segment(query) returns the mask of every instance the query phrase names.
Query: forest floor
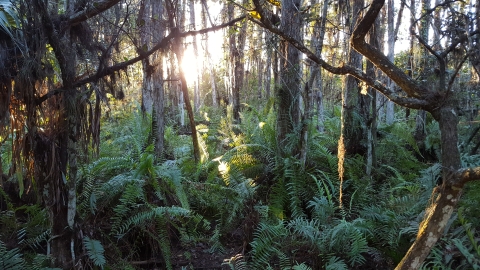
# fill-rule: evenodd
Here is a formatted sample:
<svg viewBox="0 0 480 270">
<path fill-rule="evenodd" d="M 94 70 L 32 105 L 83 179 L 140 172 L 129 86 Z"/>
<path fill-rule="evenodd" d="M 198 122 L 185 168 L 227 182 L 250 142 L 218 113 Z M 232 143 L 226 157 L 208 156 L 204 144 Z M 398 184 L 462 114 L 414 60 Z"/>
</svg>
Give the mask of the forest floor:
<svg viewBox="0 0 480 270">
<path fill-rule="evenodd" d="M 211 252 L 209 247 L 201 243 L 196 246 L 189 249 L 181 248 L 173 251 L 176 252 L 172 254 L 172 263 L 175 270 L 189 269 L 200 270 L 226 270 L 232 269 L 225 262 L 234 257 L 238 254 L 241 254 L 243 247 L 241 243 L 232 242 L 227 246 L 223 247 L 226 249 L 222 252 Z"/>
</svg>

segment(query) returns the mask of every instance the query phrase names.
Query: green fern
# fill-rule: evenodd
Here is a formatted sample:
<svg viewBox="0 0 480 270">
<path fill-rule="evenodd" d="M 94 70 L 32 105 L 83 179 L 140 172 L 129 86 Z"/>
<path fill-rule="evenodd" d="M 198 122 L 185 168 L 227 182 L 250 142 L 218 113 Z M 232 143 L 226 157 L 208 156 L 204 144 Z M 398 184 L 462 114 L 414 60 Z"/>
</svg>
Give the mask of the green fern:
<svg viewBox="0 0 480 270">
<path fill-rule="evenodd" d="M 119 235 L 120 228 L 125 226 L 125 219 L 130 215 L 133 208 L 141 206 L 145 201 L 144 193 L 141 185 L 134 182 L 130 182 L 126 187 L 119 200 L 119 205 L 115 206 L 113 210 L 115 214 L 111 219 L 113 222 L 112 227 L 112 231 Z"/>
<path fill-rule="evenodd" d="M 156 218 L 156 225 L 158 237 L 158 242 L 160 246 L 163 257 L 166 265 L 166 269 L 171 270 L 173 269 L 171 261 L 172 254 L 171 253 L 171 242 L 168 231 L 168 221 L 169 215 L 157 215 Z"/>
<path fill-rule="evenodd" d="M 122 238 L 132 227 L 144 225 L 146 221 L 151 221 L 158 217 L 166 215 L 171 218 L 178 217 L 184 217 L 189 215 L 191 211 L 178 207 L 173 206 L 171 207 L 157 207 L 140 212 L 130 217 L 125 220 L 119 222 L 118 225 L 112 228 L 112 232 L 119 238 Z"/>
<path fill-rule="evenodd" d="M 461 239 L 456 238 L 452 240 L 455 245 L 459 250 L 465 257 L 473 269 L 480 269 L 480 246 L 478 240 L 475 236 L 475 230 L 472 226 L 465 218 L 463 214 L 463 208 L 459 208 L 458 213 L 458 218 L 467 236 L 469 241 L 467 242 L 468 248 Z"/>
<path fill-rule="evenodd" d="M 276 256 L 279 257 L 284 254 L 281 250 L 281 244 L 283 239 L 288 236 L 288 232 L 283 222 L 280 221 L 276 224 L 260 223 L 257 229 L 254 234 L 254 240 L 250 244 L 252 248 L 251 254 L 252 258 L 251 267 L 253 269 L 261 269 L 268 265 L 271 259 Z"/>
<path fill-rule="evenodd" d="M 310 244 L 310 245 L 314 246 L 325 241 L 321 238 L 323 233 L 321 229 L 322 227 L 320 220 L 308 220 L 305 218 L 297 218 L 293 220 L 291 220 L 286 227 L 293 231 L 293 233 L 307 240 Z"/>
<path fill-rule="evenodd" d="M 18 270 L 22 270 L 25 269 L 25 261 L 24 261 L 19 249 L 15 248 L 8 251 L 3 241 L 0 241 L 0 269 Z"/>
<path fill-rule="evenodd" d="M 176 163 L 171 161 L 167 161 L 156 168 L 156 173 L 162 180 L 166 182 L 169 187 L 174 191 L 176 196 L 180 202 L 181 206 L 186 209 L 190 209 L 188 198 L 183 186 L 182 181 L 183 181 L 182 174 L 180 170 Z"/>
<path fill-rule="evenodd" d="M 343 260 L 338 257 L 334 256 L 333 255 L 325 265 L 325 269 L 328 270 L 347 270 L 349 269 L 347 265 Z"/>
<path fill-rule="evenodd" d="M 356 220 L 349 222 L 345 220 L 341 220 L 335 227 L 328 231 L 329 242 L 329 246 L 330 250 L 346 255 L 351 266 L 358 265 L 362 265 L 365 261 L 363 254 L 367 253 L 369 249 L 368 244 L 366 240 L 365 234 L 370 233 L 369 229 L 367 228 L 364 219 L 356 219 Z"/>
<path fill-rule="evenodd" d="M 94 263 L 94 265 L 101 267 L 103 269 L 106 263 L 106 260 L 104 256 L 104 248 L 100 241 L 86 237 L 83 238 L 83 243 L 88 255 L 90 260 Z"/>
<path fill-rule="evenodd" d="M 288 269 L 297 270 L 312 270 L 312 268 L 308 266 L 303 263 L 295 265 L 291 268 Z M 287 269 L 286 269 L 284 270 L 289 270 Z"/>
</svg>

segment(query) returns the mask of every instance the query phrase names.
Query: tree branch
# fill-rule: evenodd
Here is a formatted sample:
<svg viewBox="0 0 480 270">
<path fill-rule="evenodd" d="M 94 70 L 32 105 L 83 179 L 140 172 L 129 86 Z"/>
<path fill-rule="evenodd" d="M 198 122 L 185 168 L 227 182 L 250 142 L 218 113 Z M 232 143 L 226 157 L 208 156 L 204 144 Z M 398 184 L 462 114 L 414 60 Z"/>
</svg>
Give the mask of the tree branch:
<svg viewBox="0 0 480 270">
<path fill-rule="evenodd" d="M 131 59 L 117 64 L 112 66 L 107 67 L 99 68 L 95 74 L 84 79 L 73 82 L 69 87 L 73 88 L 79 87 L 88 83 L 95 82 L 108 75 L 114 74 L 114 73 L 124 69 L 131 65 L 144 59 L 152 54 L 158 50 L 166 48 L 172 39 L 179 38 L 201 34 L 219 30 L 226 27 L 231 26 L 240 21 L 244 19 L 247 16 L 241 16 L 229 22 L 216 26 L 199 30 L 183 32 L 181 34 L 177 28 L 173 28 L 171 32 L 166 36 L 150 50 L 139 54 L 139 55 Z M 66 90 L 63 86 L 62 87 L 49 91 L 48 93 L 36 99 L 36 104 L 39 105 L 43 102 L 49 98 L 54 96 Z"/>
<path fill-rule="evenodd" d="M 410 96 L 427 101 L 428 104 L 435 104 L 438 99 L 438 94 L 432 91 L 430 91 L 418 85 L 412 78 L 407 75 L 395 65 L 389 61 L 387 57 L 370 45 L 365 42 L 365 37 L 371 27 L 376 19 L 380 11 L 384 4 L 384 0 L 374 0 L 366 13 L 353 32 L 350 42 L 353 48 L 366 57 L 378 68 L 381 70 L 399 86 L 404 91 Z"/>
<path fill-rule="evenodd" d="M 408 97 L 400 94 L 389 88 L 379 81 L 369 76 L 361 70 L 348 66 L 343 65 L 343 66 L 336 67 L 329 64 L 319 57 L 300 42 L 282 32 L 281 30 L 274 26 L 273 26 L 262 7 L 259 0 L 252 0 L 255 6 L 255 10 L 260 14 L 260 21 L 250 17 L 248 19 L 282 38 L 287 41 L 303 53 L 310 59 L 331 73 L 341 75 L 349 74 L 364 82 L 369 86 L 377 90 L 382 93 L 393 102 L 401 106 L 402 106 L 414 109 L 421 109 L 426 107 L 430 104 L 426 100 L 417 98 L 412 96 Z"/>
<path fill-rule="evenodd" d="M 451 180 L 455 182 L 451 184 L 458 187 L 459 183 L 461 187 L 462 186 L 468 182 L 476 180 L 480 180 L 480 167 L 474 167 L 472 168 L 463 168 L 456 171 L 451 179 Z"/>
<path fill-rule="evenodd" d="M 119 0 L 99 0 L 99 1 L 91 3 L 87 3 L 86 7 L 82 10 L 76 13 L 72 14 L 69 18 L 68 23 L 72 26 L 76 25 L 107 10 L 119 2 L 121 1 Z"/>
</svg>

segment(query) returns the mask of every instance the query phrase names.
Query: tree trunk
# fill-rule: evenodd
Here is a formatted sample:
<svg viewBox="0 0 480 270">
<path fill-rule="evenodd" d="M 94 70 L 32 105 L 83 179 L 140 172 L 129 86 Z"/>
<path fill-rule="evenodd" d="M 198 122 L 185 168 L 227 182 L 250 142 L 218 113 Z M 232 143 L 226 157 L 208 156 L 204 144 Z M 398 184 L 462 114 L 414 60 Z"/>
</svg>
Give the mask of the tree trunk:
<svg viewBox="0 0 480 270">
<path fill-rule="evenodd" d="M 51 241 L 51 251 L 55 259 L 55 265 L 64 268 L 69 268 L 73 266 L 75 262 L 75 236 L 74 231 L 75 225 L 76 203 L 77 151 L 76 153 L 77 145 L 79 121 L 78 116 L 79 108 L 77 91 L 71 86 L 75 79 L 76 58 L 73 49 L 74 47 L 68 33 L 62 39 L 55 30 L 49 14 L 47 6 L 39 1 L 34 1 L 34 5 L 40 14 L 44 29 L 59 65 L 64 89 L 66 89 L 61 100 L 62 108 L 59 126 L 58 143 L 58 160 L 59 172 L 53 175 L 50 182 L 45 183 L 45 178 L 43 179 L 44 183 L 40 190 L 41 194 L 48 194 L 44 199 L 44 203 L 49 206 L 49 215 L 52 226 L 52 235 L 55 236 Z M 42 145 L 35 145 L 34 149 L 34 153 L 39 159 L 42 154 L 38 153 L 45 150 L 39 147 Z M 47 168 L 37 168 L 40 164 L 36 162 L 37 170 L 41 171 Z M 65 8 L 68 10 L 73 8 L 73 2 L 72 5 Z"/>
<path fill-rule="evenodd" d="M 300 67 L 300 52 L 286 40 L 281 40 L 280 48 L 282 56 L 280 62 L 281 69 L 280 76 L 280 83 L 276 89 L 277 103 L 278 103 L 276 124 L 277 144 L 280 146 L 285 145 L 285 141 L 287 134 L 292 133 L 299 124 L 300 113 L 299 108 L 301 78 Z M 291 36 L 297 40 L 302 41 L 302 25 L 301 16 L 299 12 L 301 5 L 301 0 L 284 1 L 282 8 L 281 24 L 280 27 L 285 34 Z M 293 153 L 287 153 L 294 155 L 298 154 L 299 149 L 292 149 Z M 279 149 L 283 156 L 287 154 L 286 149 Z"/>
<path fill-rule="evenodd" d="M 359 80 L 351 75 L 347 75 L 344 81 L 342 92 L 342 112 L 341 139 L 343 142 L 343 155 L 347 156 L 357 154 L 362 154 L 364 151 L 361 140 L 364 136 L 358 135 L 364 133 L 359 122 L 355 120 L 355 114 L 358 109 L 360 89 L 359 84 Z M 352 32 L 359 16 L 359 14 L 364 5 L 364 1 L 352 0 L 350 3 L 352 9 L 348 16 L 346 24 L 350 27 L 350 33 Z M 350 46 L 348 48 L 348 65 L 361 70 L 363 69 L 362 64 L 362 56 Z"/>
<path fill-rule="evenodd" d="M 264 85 L 265 91 L 265 97 L 267 101 L 270 98 L 271 86 L 272 62 L 273 48 L 274 36 L 270 31 L 266 30 L 264 30 L 265 34 L 266 53 L 267 59 L 266 57 L 265 68 L 265 75 L 264 79 L 265 87 Z"/>
<path fill-rule="evenodd" d="M 190 126 L 191 132 L 194 159 L 196 163 L 200 162 L 200 158 L 201 159 L 195 120 L 192 105 L 190 99 L 186 80 L 185 75 L 183 71 L 180 67 L 180 63 L 183 61 L 184 45 L 181 38 L 176 37 L 173 41 L 172 47 L 177 59 L 177 64 L 179 73 L 181 90 L 183 94 L 184 99 Z M 172 2 L 167 2 L 166 8 L 167 8 L 168 19 L 170 26 L 170 31 L 179 31 L 178 29 L 183 27 L 185 22 L 185 18 L 183 15 L 183 10 L 184 2 L 179 9 L 179 7 L 174 7 Z"/>
<path fill-rule="evenodd" d="M 197 113 L 200 107 L 200 79 L 201 77 L 199 65 L 199 56 L 197 43 L 197 39 L 196 35 L 192 37 L 193 39 L 192 43 L 195 57 L 197 60 L 195 65 L 195 69 L 197 74 L 196 82 L 194 84 L 194 109 Z M 190 26 L 190 30 L 196 30 L 195 15 L 195 9 L 194 0 L 189 0 Z"/>
<path fill-rule="evenodd" d="M 324 132 L 324 115 L 323 94 L 323 90 L 322 69 L 318 68 L 318 73 L 315 79 L 314 86 L 312 89 L 316 89 L 315 90 L 313 99 L 314 98 L 316 102 L 317 112 L 317 130 L 320 132 Z M 315 50 L 316 55 L 321 55 L 323 48 L 323 41 L 325 37 L 326 29 L 326 25 L 328 12 L 329 2 L 328 0 L 324 0 L 323 3 L 322 13 L 321 20 L 319 25 L 319 29 L 314 33 L 318 33 L 318 35 L 315 34 L 315 41 L 319 43 L 316 44 L 316 52 Z M 317 21 L 316 25 L 319 23 Z"/>
<path fill-rule="evenodd" d="M 164 144 L 164 97 L 163 74 L 163 60 L 160 52 L 156 52 L 142 61 L 143 73 L 142 98 L 142 108 L 144 111 L 152 114 L 152 133 L 155 139 L 155 154 L 157 158 L 163 158 Z M 154 18 L 161 18 L 164 10 L 162 2 L 156 1 L 146 0 L 140 8 L 139 17 L 144 23 L 140 38 L 142 45 L 148 50 L 163 38 L 165 30 L 160 19 L 151 19 Z M 154 36 L 150 33 L 156 33 Z"/>
<path fill-rule="evenodd" d="M 200 160 L 200 152 L 196 127 L 193 110 L 190 100 L 188 90 L 187 84 L 184 73 L 180 67 L 179 70 L 179 75 L 181 84 L 180 85 L 184 100 L 185 100 L 185 106 L 189 120 L 190 127 L 191 131 L 194 159 L 197 164 Z M 177 57 L 177 62 L 181 64 L 182 60 L 183 54 L 181 50 L 183 47 L 180 42 L 181 42 L 177 37 L 174 42 L 175 49 L 175 53 Z"/>
<path fill-rule="evenodd" d="M 455 207 L 462 193 L 464 182 L 455 177 L 455 172 L 459 170 L 461 166 L 460 154 L 457 146 L 458 140 L 458 117 L 454 108 L 446 106 L 438 110 L 434 116 L 439 123 L 441 135 L 442 165 L 442 172 L 443 184 L 435 189 L 430 198 L 431 205 L 427 209 L 424 219 L 420 225 L 416 240 L 396 268 L 396 270 L 419 269 L 433 247 L 441 236 L 442 236 Z"/>
<path fill-rule="evenodd" d="M 364 107 L 367 111 L 361 114 L 368 117 L 366 119 L 367 133 L 367 151 L 366 174 L 367 176 L 371 176 L 372 170 L 376 168 L 376 157 L 375 153 L 376 149 L 377 117 L 376 91 L 369 87 L 366 94 L 364 92 L 360 99 L 364 100 Z M 369 35 L 369 44 L 374 47 L 383 52 L 383 46 L 381 46 L 383 39 L 384 33 L 381 29 L 380 24 L 380 19 L 385 19 L 384 18 L 377 18 L 373 26 L 370 30 Z M 377 73 L 375 67 L 371 61 L 367 61 L 366 66 L 366 70 L 367 74 L 372 74 L 371 77 L 375 79 Z"/>
<path fill-rule="evenodd" d="M 231 78 L 232 98 L 233 118 L 236 123 L 240 123 L 240 91 L 242 90 L 244 81 L 244 52 L 246 33 L 246 29 L 247 25 L 245 22 L 240 29 L 239 34 L 230 34 L 229 40 L 231 73 L 232 73 Z M 233 4 L 228 3 L 228 20 L 232 20 L 234 16 L 234 11 Z"/>
<path fill-rule="evenodd" d="M 393 63 L 394 61 L 395 36 L 394 17 L 394 0 L 388 0 L 387 8 L 388 6 L 387 14 L 387 18 L 388 48 L 387 58 Z M 393 124 L 394 120 L 394 103 L 386 98 L 382 94 L 382 96 L 385 101 L 385 121 L 387 125 Z M 393 81 L 389 78 L 387 78 L 387 82 L 389 89 L 393 89 L 394 85 Z"/>
<path fill-rule="evenodd" d="M 426 128 L 426 112 L 422 110 L 418 110 L 416 118 L 416 125 L 415 130 L 414 137 L 421 151 L 425 151 L 426 146 L 425 145 L 425 140 L 427 136 L 425 126 Z M 419 33 L 422 39 L 428 41 L 429 33 L 429 16 L 424 16 L 420 21 L 419 29 Z M 422 6 L 422 14 L 426 12 L 429 8 L 430 0 L 421 0 Z M 419 56 L 422 62 L 427 62 L 423 59 L 427 59 L 428 53 L 425 48 L 420 48 L 421 55 Z M 425 69 L 428 67 L 424 66 L 421 72 L 426 73 Z"/>
<path fill-rule="evenodd" d="M 209 74 L 209 79 L 211 87 L 212 103 L 212 107 L 217 108 L 218 106 L 218 97 L 216 85 L 215 80 L 215 71 L 211 59 L 209 47 L 209 36 L 207 32 L 205 35 L 204 33 L 205 46 L 205 50 L 204 48 L 205 54 L 206 64 Z M 202 11 L 201 15 L 202 23 L 202 27 L 205 28 L 207 27 L 207 20 L 206 16 L 208 11 L 206 6 L 202 4 Z"/>
</svg>

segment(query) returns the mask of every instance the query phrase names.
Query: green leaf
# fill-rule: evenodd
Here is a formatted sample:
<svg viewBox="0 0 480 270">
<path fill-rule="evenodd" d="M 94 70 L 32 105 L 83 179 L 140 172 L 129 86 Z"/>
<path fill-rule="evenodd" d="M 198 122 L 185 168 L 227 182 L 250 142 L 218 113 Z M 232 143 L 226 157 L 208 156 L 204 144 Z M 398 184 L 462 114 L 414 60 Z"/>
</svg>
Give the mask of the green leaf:
<svg viewBox="0 0 480 270">
<path fill-rule="evenodd" d="M 105 264 L 106 264 L 106 260 L 104 256 L 104 248 L 100 241 L 92 239 L 88 237 L 83 238 L 83 243 L 90 259 L 92 260 L 95 265 L 101 267 L 102 269 Z"/>
</svg>

